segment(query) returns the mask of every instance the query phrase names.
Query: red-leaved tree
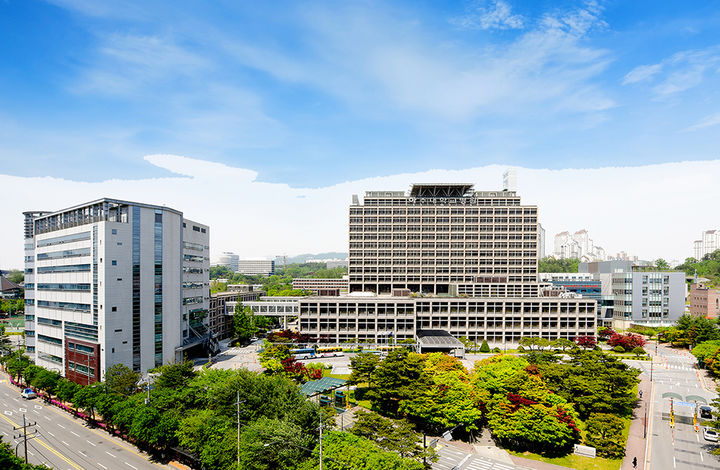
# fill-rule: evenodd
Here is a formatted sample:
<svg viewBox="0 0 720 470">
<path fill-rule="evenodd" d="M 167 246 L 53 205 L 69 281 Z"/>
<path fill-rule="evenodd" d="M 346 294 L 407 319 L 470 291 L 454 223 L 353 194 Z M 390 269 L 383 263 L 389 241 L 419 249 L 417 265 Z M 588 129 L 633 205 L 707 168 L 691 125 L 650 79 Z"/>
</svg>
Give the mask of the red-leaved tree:
<svg viewBox="0 0 720 470">
<path fill-rule="evenodd" d="M 624 334 L 615 333 L 608 339 L 607 344 L 613 347 L 622 346 L 626 351 L 630 351 L 636 347 L 643 347 L 646 342 L 642 336 L 629 333 L 622 335 Z"/>
<path fill-rule="evenodd" d="M 579 336 L 574 339 L 575 343 L 580 347 L 587 349 L 594 349 L 597 345 L 597 341 L 594 336 L 590 335 L 586 336 Z"/>
</svg>

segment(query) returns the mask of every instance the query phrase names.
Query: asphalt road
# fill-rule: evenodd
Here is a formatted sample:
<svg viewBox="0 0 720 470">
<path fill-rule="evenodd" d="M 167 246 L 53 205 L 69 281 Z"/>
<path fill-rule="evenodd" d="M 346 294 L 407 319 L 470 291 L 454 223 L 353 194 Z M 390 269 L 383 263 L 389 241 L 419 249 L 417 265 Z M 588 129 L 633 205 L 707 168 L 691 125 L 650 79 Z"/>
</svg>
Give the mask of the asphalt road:
<svg viewBox="0 0 720 470">
<path fill-rule="evenodd" d="M 0 393 L 0 434 L 4 442 L 8 442 L 14 447 L 18 441 L 12 437 L 22 432 L 12 428 L 23 425 L 23 413 L 28 423 L 38 423 L 27 429 L 36 431 L 37 437 L 28 440 L 28 461 L 34 464 L 44 464 L 50 468 L 66 470 L 139 470 L 164 468 L 169 469 L 170 467 L 149 461 L 147 455 L 142 453 L 135 447 L 107 433 L 101 429 L 92 429 L 84 425 L 83 421 L 72 417 L 71 415 L 52 406 L 45 406 L 41 400 L 24 400 L 20 395 L 19 389 L 8 383 L 6 374 L 1 374 Z M 23 456 L 24 448 L 22 443 L 17 446 L 18 455 Z"/>
<path fill-rule="evenodd" d="M 696 402 L 702 404 L 709 403 L 717 395 L 706 389 L 698 376 L 698 372 L 695 368 L 695 358 L 687 352 L 672 350 L 661 345 L 653 361 L 653 394 L 650 407 L 647 411 L 649 418 L 648 464 L 645 469 L 660 470 L 703 470 L 720 468 L 720 457 L 709 454 L 718 444 L 705 441 L 702 434 L 702 428 L 696 433 L 692 419 L 695 406 L 687 406 Z M 683 398 L 674 397 L 674 408 L 676 419 L 674 429 L 670 425 L 670 393 L 676 394 Z M 634 361 L 634 366 L 642 369 L 649 374 L 650 362 Z"/>
</svg>

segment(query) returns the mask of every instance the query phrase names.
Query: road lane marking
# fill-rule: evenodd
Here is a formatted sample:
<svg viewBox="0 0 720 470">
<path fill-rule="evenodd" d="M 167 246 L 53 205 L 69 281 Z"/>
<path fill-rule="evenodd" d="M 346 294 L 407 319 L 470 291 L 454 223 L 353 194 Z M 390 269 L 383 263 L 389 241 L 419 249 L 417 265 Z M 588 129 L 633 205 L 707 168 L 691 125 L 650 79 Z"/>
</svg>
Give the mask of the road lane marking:
<svg viewBox="0 0 720 470">
<path fill-rule="evenodd" d="M 43 416 L 46 420 L 51 421 L 51 419 L 49 417 L 45 416 Z"/>
<path fill-rule="evenodd" d="M 84 468 L 78 465 L 67 457 L 60 453 L 40 439 L 35 437 L 34 441 L 41 445 L 54 454 L 69 464 L 77 470 L 85 470 Z M 4 416 L 0 416 L 15 427 L 21 427 L 17 423 Z"/>
<path fill-rule="evenodd" d="M 702 462 L 704 462 L 704 457 L 702 452 L 703 451 L 699 452 L 700 456 Z"/>
<path fill-rule="evenodd" d="M 676 468 L 676 459 L 673 455 L 673 467 Z"/>
<path fill-rule="evenodd" d="M 61 440 L 62 443 L 67 446 L 70 447 L 70 445 L 66 442 Z"/>
<path fill-rule="evenodd" d="M 55 435 L 49 431 L 47 431 L 49 435 L 50 435 L 54 437 L 55 437 Z"/>
<path fill-rule="evenodd" d="M 97 445 L 92 442 L 88 440 L 86 440 L 90 445 L 95 446 Z"/>
<path fill-rule="evenodd" d="M 73 431 L 70 431 L 72 434 L 78 437 L 82 437 L 80 435 Z"/>
<path fill-rule="evenodd" d="M 97 465 L 101 467 L 106 470 L 107 470 L 107 467 L 106 467 L 102 464 L 98 462 Z"/>
<path fill-rule="evenodd" d="M 116 456 L 111 453 L 107 451 L 105 453 L 109 455 L 114 458 L 116 458 Z"/>
<path fill-rule="evenodd" d="M 137 467 L 134 466 L 126 462 L 123 462 L 127 465 L 135 470 L 137 470 Z"/>
<path fill-rule="evenodd" d="M 66 429 L 66 427 L 61 424 L 58 423 L 58 426 L 64 429 Z"/>
<path fill-rule="evenodd" d="M 32 455 L 30 456 L 35 456 L 35 455 L 32 451 L 28 450 L 28 454 Z"/>
<path fill-rule="evenodd" d="M 37 410 L 33 409 L 32 411 L 36 413 L 36 414 L 40 414 Z"/>
</svg>

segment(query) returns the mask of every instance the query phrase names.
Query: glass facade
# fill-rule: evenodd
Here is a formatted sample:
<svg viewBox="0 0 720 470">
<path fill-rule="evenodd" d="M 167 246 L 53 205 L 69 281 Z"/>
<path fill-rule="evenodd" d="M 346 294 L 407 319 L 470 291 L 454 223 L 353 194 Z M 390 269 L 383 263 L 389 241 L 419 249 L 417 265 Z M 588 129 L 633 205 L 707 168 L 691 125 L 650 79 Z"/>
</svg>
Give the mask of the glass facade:
<svg viewBox="0 0 720 470">
<path fill-rule="evenodd" d="M 37 247 L 42 247 L 74 242 L 78 241 L 89 240 L 90 238 L 90 231 L 80 233 L 44 239 L 37 241 Z"/>
<path fill-rule="evenodd" d="M 162 319 L 163 307 L 162 303 L 163 285 L 162 281 L 163 273 L 163 265 L 162 261 L 163 255 L 163 236 L 162 211 L 156 209 L 154 221 L 154 322 L 155 344 L 154 348 L 155 358 L 155 367 L 162 366 L 162 348 L 163 344 L 162 331 Z"/>
<path fill-rule="evenodd" d="M 141 208 L 133 205 L 132 210 L 132 331 L 133 333 L 132 338 L 133 343 L 132 347 L 133 355 L 133 370 L 137 372 L 141 371 L 141 353 L 140 330 L 140 314 L 141 310 L 140 301 L 140 214 Z"/>
</svg>

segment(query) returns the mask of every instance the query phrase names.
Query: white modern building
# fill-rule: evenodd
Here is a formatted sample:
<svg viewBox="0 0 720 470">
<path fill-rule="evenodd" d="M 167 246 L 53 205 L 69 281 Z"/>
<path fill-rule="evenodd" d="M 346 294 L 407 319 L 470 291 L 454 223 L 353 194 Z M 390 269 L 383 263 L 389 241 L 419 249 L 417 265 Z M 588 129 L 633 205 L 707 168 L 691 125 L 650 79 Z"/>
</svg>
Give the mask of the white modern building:
<svg viewBox="0 0 720 470">
<path fill-rule="evenodd" d="M 702 232 L 701 239 L 693 242 L 693 257 L 698 260 L 702 260 L 704 256 L 712 253 L 716 250 L 720 249 L 720 230 L 708 230 Z"/>
<path fill-rule="evenodd" d="M 211 347 L 206 321 L 209 296 L 209 230 L 207 226 L 185 219 L 182 212 L 167 207 L 105 198 L 54 212 L 25 212 L 26 330 L 27 351 L 38 365 L 56 370 L 80 384 L 102 380 L 107 367 L 120 363 L 142 373 L 157 366 L 181 360 L 186 349 L 200 345 Z"/>
<path fill-rule="evenodd" d="M 576 258 L 582 261 L 602 261 L 606 259 L 607 255 L 603 248 L 596 246 L 586 230 L 582 229 L 572 234 L 566 231 L 561 232 L 555 235 L 553 256 L 560 259 L 572 258 Z"/>
<path fill-rule="evenodd" d="M 220 266 L 224 266 L 234 272 L 238 272 L 239 262 L 239 255 L 235 254 L 231 252 L 223 252 L 218 259 L 217 263 L 214 265 Z"/>
<path fill-rule="evenodd" d="M 238 267 L 236 272 L 246 275 L 262 275 L 269 276 L 275 273 L 275 262 L 272 260 L 238 260 Z"/>
<path fill-rule="evenodd" d="M 673 324 L 678 318 L 684 314 L 687 295 L 686 276 L 683 271 L 654 271 L 650 268 L 625 260 L 614 260 L 602 262 L 580 263 L 579 272 L 591 274 L 601 282 L 601 292 L 603 299 L 610 300 L 604 306 L 612 312 L 613 324 L 616 328 L 626 328 L 633 324 L 639 324 L 651 326 L 665 326 Z"/>
</svg>

